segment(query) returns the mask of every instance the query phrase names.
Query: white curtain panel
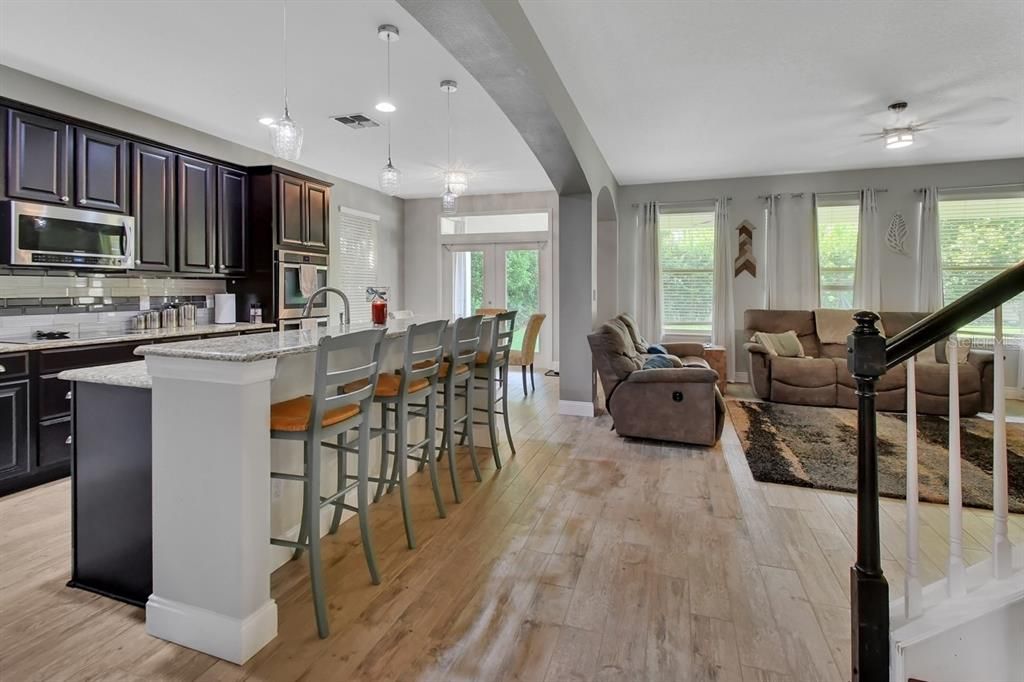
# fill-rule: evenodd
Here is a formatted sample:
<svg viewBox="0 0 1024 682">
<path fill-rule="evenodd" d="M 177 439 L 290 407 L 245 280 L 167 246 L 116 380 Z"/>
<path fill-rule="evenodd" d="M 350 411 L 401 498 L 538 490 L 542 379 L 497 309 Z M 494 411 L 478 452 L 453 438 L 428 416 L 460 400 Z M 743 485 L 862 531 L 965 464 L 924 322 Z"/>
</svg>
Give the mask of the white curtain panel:
<svg viewBox="0 0 1024 682">
<path fill-rule="evenodd" d="M 874 189 L 865 189 L 860 192 L 860 205 L 857 250 L 854 283 L 854 307 L 878 312 L 881 307 L 881 265 L 880 236 L 878 226 L 878 214 Z"/>
<path fill-rule="evenodd" d="M 917 245 L 918 276 L 916 296 L 916 307 L 919 312 L 934 312 L 943 307 L 943 297 L 941 271 L 941 256 L 938 205 L 938 194 L 935 187 L 928 187 L 923 190 Z"/>
<path fill-rule="evenodd" d="M 766 279 L 765 288 L 765 301 L 764 305 L 766 309 L 775 309 L 781 306 L 780 293 L 779 230 L 777 198 L 770 194 L 766 200 L 765 217 L 766 261 L 763 270 Z"/>
<path fill-rule="evenodd" d="M 662 315 L 661 278 L 658 231 L 658 209 L 655 201 L 643 205 L 637 217 L 638 229 L 638 259 L 636 275 L 636 320 L 642 334 L 648 339 L 660 342 L 663 336 Z"/>
<path fill-rule="evenodd" d="M 728 199 L 724 197 L 717 201 L 715 215 L 714 265 L 713 284 L 712 334 L 711 342 L 726 347 L 727 369 L 727 380 L 731 381 L 735 380 L 735 336 L 734 327 L 735 323 L 733 285 L 733 259 L 731 246 L 735 237 L 729 223 L 728 214 Z"/>
<path fill-rule="evenodd" d="M 820 266 L 819 239 L 817 215 L 818 201 L 816 193 L 812 198 L 810 233 L 808 241 L 809 246 L 804 254 L 806 266 L 806 281 L 803 288 L 802 307 L 806 309 L 813 310 L 821 307 L 820 286 Z"/>
</svg>

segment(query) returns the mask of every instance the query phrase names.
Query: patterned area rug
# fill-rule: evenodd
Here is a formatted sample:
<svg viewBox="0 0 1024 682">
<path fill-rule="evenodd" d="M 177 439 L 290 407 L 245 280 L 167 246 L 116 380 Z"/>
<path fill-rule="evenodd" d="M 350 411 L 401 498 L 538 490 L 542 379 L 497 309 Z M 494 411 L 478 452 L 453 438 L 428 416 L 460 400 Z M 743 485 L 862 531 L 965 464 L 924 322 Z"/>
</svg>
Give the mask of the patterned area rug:
<svg viewBox="0 0 1024 682">
<path fill-rule="evenodd" d="M 851 492 L 856 491 L 857 411 L 853 410 L 734 400 L 728 400 L 727 405 L 755 480 L 805 487 Z M 978 418 L 966 418 L 961 421 L 961 463 L 964 506 L 992 509 L 992 422 Z M 921 501 L 944 503 L 948 502 L 948 419 L 936 416 L 918 416 L 919 491 Z M 880 493 L 885 497 L 904 498 L 906 482 L 906 423 L 904 414 L 877 413 Z M 1024 426 L 1011 422 L 1008 427 L 1009 511 L 1024 512 Z"/>
</svg>

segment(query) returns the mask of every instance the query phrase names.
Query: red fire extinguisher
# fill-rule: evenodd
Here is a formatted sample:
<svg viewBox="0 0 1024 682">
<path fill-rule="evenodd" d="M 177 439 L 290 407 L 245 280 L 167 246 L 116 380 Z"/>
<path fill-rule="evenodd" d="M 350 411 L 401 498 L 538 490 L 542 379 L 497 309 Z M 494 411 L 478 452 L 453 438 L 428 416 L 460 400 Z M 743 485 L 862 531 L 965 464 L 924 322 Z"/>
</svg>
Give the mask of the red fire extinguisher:
<svg viewBox="0 0 1024 682">
<path fill-rule="evenodd" d="M 387 318 L 387 302 L 383 293 L 378 290 L 374 292 L 374 297 L 371 303 L 371 316 L 374 325 L 382 325 L 386 324 Z"/>
</svg>

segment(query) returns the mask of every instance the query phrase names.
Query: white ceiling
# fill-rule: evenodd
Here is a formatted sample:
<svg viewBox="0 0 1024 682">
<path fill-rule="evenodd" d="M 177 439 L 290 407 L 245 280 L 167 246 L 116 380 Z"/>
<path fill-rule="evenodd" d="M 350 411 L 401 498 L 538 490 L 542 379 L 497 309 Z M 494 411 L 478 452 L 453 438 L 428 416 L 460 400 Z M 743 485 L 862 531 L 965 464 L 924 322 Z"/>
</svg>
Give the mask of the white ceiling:
<svg viewBox="0 0 1024 682">
<path fill-rule="evenodd" d="M 330 115 L 360 112 L 380 119 L 373 106 L 384 91 L 385 44 L 376 37 L 376 26 L 391 22 L 400 28 L 401 40 L 392 45 L 392 94 L 399 108 L 393 116 L 393 161 L 403 174 L 401 197 L 439 196 L 446 159 L 445 97 L 438 88 L 442 78 L 455 78 L 461 87 L 452 100 L 454 118 L 453 165 L 472 171 L 469 194 L 552 189 L 543 169 L 505 115 L 465 70 L 393 0 L 335 2 L 288 0 L 289 95 L 292 117 L 306 129 L 301 164 L 376 189 L 378 172 L 385 162 L 385 128 L 353 131 L 329 119 Z M 256 121 L 264 115 L 279 116 L 281 109 L 281 3 L 255 0 L 38 1 L 4 0 L 0 2 L 0 63 L 269 153 L 268 130 Z"/>
<path fill-rule="evenodd" d="M 623 184 L 874 167 L 1024 156 L 1024 3 L 1019 0 L 958 2 L 804 1 L 703 0 L 592 2 L 558 0 L 522 0 L 521 4 L 615 176 Z M 905 115 L 914 122 L 940 117 L 934 131 L 921 133 L 912 148 L 885 151 L 881 142 L 859 137 L 891 123 L 886 105 L 901 99 L 911 104 Z M 1001 125 L 980 125 L 977 120 L 1002 120 Z"/>
</svg>

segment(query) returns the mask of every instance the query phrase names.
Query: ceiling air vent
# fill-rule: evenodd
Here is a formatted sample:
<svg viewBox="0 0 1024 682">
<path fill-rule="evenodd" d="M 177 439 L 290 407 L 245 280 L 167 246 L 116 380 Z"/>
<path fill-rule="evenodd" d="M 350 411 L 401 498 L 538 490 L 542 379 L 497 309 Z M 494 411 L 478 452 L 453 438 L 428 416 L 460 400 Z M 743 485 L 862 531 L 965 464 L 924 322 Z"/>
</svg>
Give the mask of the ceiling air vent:
<svg viewBox="0 0 1024 682">
<path fill-rule="evenodd" d="M 355 114 L 334 116 L 333 119 L 346 126 L 354 129 L 358 129 L 379 127 L 381 124 L 363 114 L 357 113 Z"/>
</svg>

